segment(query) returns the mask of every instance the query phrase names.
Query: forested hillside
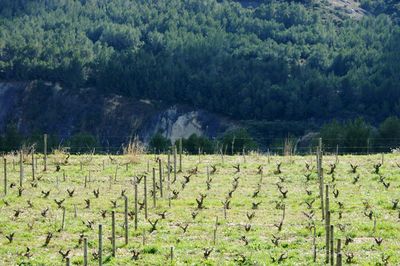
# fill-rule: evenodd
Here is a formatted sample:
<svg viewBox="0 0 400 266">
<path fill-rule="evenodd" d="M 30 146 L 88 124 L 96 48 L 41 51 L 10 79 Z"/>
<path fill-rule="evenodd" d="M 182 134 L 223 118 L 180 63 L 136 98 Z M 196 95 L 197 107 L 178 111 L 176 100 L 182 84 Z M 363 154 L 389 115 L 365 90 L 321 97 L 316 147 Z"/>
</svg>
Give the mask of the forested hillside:
<svg viewBox="0 0 400 266">
<path fill-rule="evenodd" d="M 0 8 L 0 78 L 7 81 L 40 79 L 60 82 L 71 91 L 83 87 L 94 87 L 102 92 L 111 92 L 140 99 L 147 98 L 161 101 L 167 104 L 182 103 L 220 113 L 235 119 L 295 120 L 339 118 L 348 118 L 362 115 L 375 124 L 391 115 L 400 113 L 400 29 L 397 23 L 398 5 L 393 1 L 376 1 L 362 0 L 361 5 L 369 14 L 359 19 L 352 19 L 344 14 L 327 12 L 322 1 L 255 1 L 261 4 L 249 9 L 235 1 L 197 0 L 172 0 L 168 1 L 144 0 L 2 0 Z"/>
<path fill-rule="evenodd" d="M 399 23 L 400 21 L 400 2 L 397 0 L 361 0 L 361 6 L 373 14 L 378 15 L 382 13 L 384 13 L 390 15 L 395 22 Z"/>
</svg>

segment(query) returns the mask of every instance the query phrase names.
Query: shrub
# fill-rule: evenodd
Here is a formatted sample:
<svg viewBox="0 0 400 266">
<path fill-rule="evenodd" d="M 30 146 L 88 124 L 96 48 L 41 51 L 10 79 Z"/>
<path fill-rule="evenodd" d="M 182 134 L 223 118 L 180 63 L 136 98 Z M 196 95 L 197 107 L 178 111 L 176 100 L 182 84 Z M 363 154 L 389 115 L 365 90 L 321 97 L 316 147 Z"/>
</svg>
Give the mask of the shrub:
<svg viewBox="0 0 400 266">
<path fill-rule="evenodd" d="M 388 117 L 385 121 L 380 124 L 378 132 L 379 132 L 379 138 L 378 142 L 380 146 L 384 147 L 385 151 L 388 151 L 394 148 L 396 148 L 400 147 L 400 119 L 395 116 L 391 116 L 393 117 Z"/>
<path fill-rule="evenodd" d="M 372 127 L 368 124 L 361 118 L 357 118 L 354 120 L 350 120 L 344 123 L 341 123 L 335 120 L 330 123 L 325 124 L 321 129 L 320 134 L 322 138 L 325 150 L 332 151 L 336 149 L 336 145 L 339 145 L 340 148 L 345 149 L 345 152 L 365 152 L 367 149 L 367 143 L 372 133 Z"/>
<path fill-rule="evenodd" d="M 199 150 L 203 153 L 210 154 L 214 152 L 214 145 L 213 141 L 206 137 L 202 136 L 197 136 L 196 134 L 192 134 L 188 139 L 182 139 L 182 142 L 183 150 L 191 154 L 196 154 L 200 151 Z M 177 140 L 176 143 L 177 147 L 179 147 L 179 140 Z"/>
<path fill-rule="evenodd" d="M 226 149 L 227 153 L 230 154 L 234 154 L 239 153 L 243 151 L 243 149 L 250 150 L 256 150 L 258 146 L 257 144 L 246 130 L 242 128 L 234 130 L 233 130 L 226 133 L 225 134 L 222 138 L 222 144 L 224 148 L 222 149 Z"/>
<path fill-rule="evenodd" d="M 171 141 L 167 138 L 162 135 L 162 134 L 158 132 L 152 137 L 149 143 L 149 148 L 151 152 L 163 152 L 169 149 L 171 145 Z"/>
<path fill-rule="evenodd" d="M 96 137 L 88 133 L 82 132 L 83 133 L 78 133 L 72 136 L 68 142 L 68 143 L 70 147 L 70 151 L 73 153 L 88 153 L 92 151 L 97 147 L 98 143 Z"/>
<path fill-rule="evenodd" d="M 138 163 L 140 159 L 140 156 L 145 153 L 145 147 L 142 142 L 141 143 L 139 139 L 136 135 L 134 138 L 129 141 L 127 145 L 123 147 L 123 153 L 130 163 Z"/>
</svg>

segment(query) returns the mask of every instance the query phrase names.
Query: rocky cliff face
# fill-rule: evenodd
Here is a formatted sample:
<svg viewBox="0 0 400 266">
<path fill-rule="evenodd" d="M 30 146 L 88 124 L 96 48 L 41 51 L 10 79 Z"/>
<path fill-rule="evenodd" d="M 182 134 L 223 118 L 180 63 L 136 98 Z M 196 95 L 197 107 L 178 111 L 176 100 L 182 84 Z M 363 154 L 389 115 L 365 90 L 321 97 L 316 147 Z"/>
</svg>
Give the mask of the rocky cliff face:
<svg viewBox="0 0 400 266">
<path fill-rule="evenodd" d="M 188 138 L 190 135 L 195 134 L 199 136 L 204 135 L 210 137 L 215 137 L 227 130 L 229 128 L 233 127 L 233 124 L 227 120 L 209 113 L 202 110 L 194 110 L 186 107 L 178 106 L 172 106 L 165 110 L 163 110 L 152 117 L 148 122 L 148 126 L 143 129 L 143 139 L 148 141 L 150 136 L 149 132 L 153 134 L 159 132 L 168 138 L 173 142 L 180 138 Z"/>
<path fill-rule="evenodd" d="M 57 84 L 39 82 L 11 83 L 0 82 L 0 134 L 4 132 L 8 124 L 14 123 L 22 134 L 42 133 L 46 132 L 57 136 L 61 139 L 65 139 L 79 132 L 87 132 L 97 136 L 101 143 L 113 146 L 117 146 L 133 136 L 138 135 L 142 141 L 148 142 L 155 133 L 160 132 L 173 141 L 181 137 L 188 138 L 191 134 L 204 135 L 210 137 L 215 137 L 235 125 L 226 119 L 212 113 L 183 106 L 168 106 L 147 100 L 136 100 L 116 95 L 102 95 L 92 88 L 85 88 L 73 92 L 65 90 Z"/>
</svg>

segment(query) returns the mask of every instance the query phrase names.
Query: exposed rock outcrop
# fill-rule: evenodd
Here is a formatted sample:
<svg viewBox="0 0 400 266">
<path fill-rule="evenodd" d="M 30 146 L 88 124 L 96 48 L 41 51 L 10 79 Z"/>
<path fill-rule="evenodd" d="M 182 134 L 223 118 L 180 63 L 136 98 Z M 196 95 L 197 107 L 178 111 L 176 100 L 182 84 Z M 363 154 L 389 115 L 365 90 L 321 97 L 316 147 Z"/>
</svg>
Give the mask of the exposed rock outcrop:
<svg viewBox="0 0 400 266">
<path fill-rule="evenodd" d="M 155 133 L 160 132 L 173 141 L 181 137 L 187 138 L 192 134 L 203 135 L 210 137 L 215 137 L 234 125 L 233 123 L 218 115 L 184 106 L 166 106 L 161 103 L 153 102 L 149 100 L 137 100 L 112 94 L 106 95 L 100 94 L 93 88 L 85 88 L 74 91 L 63 89 L 60 85 L 46 82 L 21 82 L 17 83 L 7 82 L 0 83 L 0 134 L 5 131 L 7 124 L 14 123 L 22 134 L 27 135 L 46 132 L 57 136 L 61 139 L 66 139 L 79 132 L 87 132 L 98 137 L 102 145 L 117 147 L 133 136 L 138 135 L 143 142 L 148 142 Z"/>
</svg>

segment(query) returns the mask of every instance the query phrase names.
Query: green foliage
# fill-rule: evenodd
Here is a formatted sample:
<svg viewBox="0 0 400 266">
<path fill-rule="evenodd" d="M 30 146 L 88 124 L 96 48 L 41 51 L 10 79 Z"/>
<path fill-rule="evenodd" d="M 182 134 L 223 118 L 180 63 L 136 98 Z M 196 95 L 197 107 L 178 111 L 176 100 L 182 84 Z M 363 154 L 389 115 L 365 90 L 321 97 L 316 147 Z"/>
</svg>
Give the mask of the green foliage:
<svg viewBox="0 0 400 266">
<path fill-rule="evenodd" d="M 393 117 L 388 117 L 379 127 L 379 138 L 380 138 L 378 143 L 385 148 L 386 151 L 391 149 L 400 147 L 400 119 L 395 116 L 391 116 Z"/>
<path fill-rule="evenodd" d="M 152 246 L 147 246 L 143 249 L 143 253 L 148 254 L 155 254 L 159 252 L 158 248 L 157 246 L 153 246 L 151 245 Z"/>
<path fill-rule="evenodd" d="M 382 13 L 390 15 L 395 21 L 400 22 L 400 4 L 398 0 L 361 0 L 360 3 L 361 3 L 361 7 L 374 14 L 382 14 Z"/>
<path fill-rule="evenodd" d="M 0 150 L 6 152 L 19 150 L 21 148 L 22 142 L 22 137 L 20 133 L 18 132 L 16 124 L 12 123 L 9 123 L 7 127 L 4 135 L 0 137 Z"/>
<path fill-rule="evenodd" d="M 329 117 L 370 116 L 380 120 L 399 111 L 400 86 L 398 80 L 399 60 L 394 60 L 392 55 L 398 53 L 398 39 L 394 33 L 400 30 L 394 21 L 398 6 L 395 1 L 363 1 L 363 5 L 373 10 L 382 10 L 391 16 L 367 16 L 358 21 L 351 20 L 344 15 L 335 20 L 325 15 L 321 8 L 313 8 L 313 1 L 255 1 L 261 4 L 249 9 L 234 1 L 183 1 L 179 0 L 163 1 L 140 1 L 126 0 L 104 1 L 63 1 L 53 0 L 23 1 L 3 0 L 0 11 L 0 80 L 26 80 L 39 79 L 61 82 L 69 89 L 77 89 L 84 86 L 95 87 L 102 92 L 110 92 L 133 97 L 161 100 L 165 103 L 183 103 L 221 113 L 237 119 L 289 120 L 322 119 Z"/>
<path fill-rule="evenodd" d="M 32 133 L 31 135 L 25 138 L 25 137 L 21 140 L 23 144 L 29 147 L 33 145 L 36 151 L 37 152 L 42 153 L 44 150 L 44 138 L 43 134 L 37 133 Z M 50 134 L 48 134 L 47 139 L 47 146 L 49 154 L 53 149 L 58 149 L 62 143 L 57 136 Z"/>
<path fill-rule="evenodd" d="M 71 155 L 67 163 L 60 165 L 60 171 L 56 172 L 56 164 L 66 158 L 66 154 L 48 154 L 48 171 L 42 171 L 41 159 L 37 169 L 36 181 L 32 182 L 29 158 L 25 164 L 22 195 L 18 197 L 18 188 L 12 186 L 0 201 L 0 229 L 2 238 L 0 248 L 0 265 L 66 265 L 60 254 L 70 250 L 71 265 L 83 265 L 83 243 L 77 242 L 83 235 L 88 238 L 88 265 L 98 265 L 99 261 L 93 253 L 98 251 L 98 223 L 103 224 L 103 266 L 130 265 L 325 265 L 325 257 L 322 251 L 325 239 L 325 220 L 321 219 L 321 202 L 318 197 L 319 190 L 315 167 L 308 182 L 305 177 L 305 162 L 315 162 L 315 155 L 283 157 L 254 154 L 246 156 L 246 160 L 241 156 L 202 156 L 200 162 L 198 156 L 184 156 L 183 173 L 179 174 L 177 181 L 169 184 L 171 190 L 180 192 L 178 197 L 172 199 L 170 208 L 166 175 L 164 183 L 164 197 L 157 197 L 157 205 L 149 210 L 149 220 L 144 220 L 144 210 L 139 210 L 138 230 L 134 230 L 134 220 L 129 220 L 129 242 L 126 246 L 123 241 L 124 229 L 124 203 L 120 193 L 126 191 L 130 211 L 134 209 L 133 200 L 132 175 L 148 175 L 147 162 L 154 164 L 154 155 L 143 154 L 137 164 L 121 168 L 115 168 L 129 159 L 130 155 L 112 156 L 113 164 L 108 155 L 85 156 Z M 390 255 L 389 265 L 400 265 L 399 244 L 400 235 L 397 202 L 400 184 L 397 154 L 387 154 L 379 175 L 373 173 L 373 165 L 381 161 L 381 156 L 339 156 L 340 163 L 332 176 L 327 174 L 324 179 L 332 186 L 330 206 L 331 220 L 335 227 L 335 238 L 352 241 L 347 245 L 342 244 L 344 253 L 353 252 L 356 256 L 351 265 L 384 265 L 381 257 Z M 7 156 L 8 184 L 19 183 L 18 154 Z M 111 256 L 111 211 L 116 213 L 117 256 Z M 221 215 L 222 203 L 232 187 L 232 181 L 237 189 L 232 195 L 226 219 Z M 317 261 L 313 263 L 311 226 L 315 226 L 319 251 Z M 195 167 L 200 172 L 189 177 L 190 181 L 182 188 L 183 175 Z M 196 199 L 201 194 L 207 195 L 203 209 L 196 210 Z M 138 199 L 142 203 L 145 183 L 143 178 L 138 185 Z M 283 203 L 286 209 L 282 230 L 280 233 L 274 224 L 281 221 Z M 206 180 L 206 168 L 215 165 L 216 173 Z M 219 216 L 215 245 L 212 240 L 216 216 Z M 47 247 L 42 247 L 48 232 L 53 233 L 53 237 Z M 324 166 L 336 160 L 334 156 L 324 155 Z M 275 188 L 278 180 L 282 190 L 287 190 L 287 197 L 283 199 L 281 193 Z M 150 223 L 158 220 L 157 231 L 149 233 Z M 279 263 L 271 261 L 287 253 L 287 259 Z M 83 177 L 91 170 L 89 182 L 85 188 Z M 235 176 L 232 165 L 240 164 L 240 173 Z M 276 173 L 275 162 L 282 163 L 281 174 Z M 66 211 L 66 226 L 62 228 L 62 210 Z M 204 259 L 204 249 L 213 249 L 209 257 Z M 358 165 L 357 173 L 351 173 L 350 164 Z M 254 203 L 261 203 L 259 210 L 251 210 Z M 110 184 L 109 177 L 113 177 L 118 169 L 117 179 Z M 151 178 L 147 178 L 147 188 L 150 196 Z M 260 164 L 264 166 L 262 179 L 258 171 Z M 373 237 L 383 239 L 382 245 L 378 245 Z M 8 243 L 7 237 L 15 233 L 12 243 Z M 85 208 L 85 200 L 91 200 L 90 208 Z M 160 155 L 165 166 L 167 155 Z M 61 201 L 63 208 L 57 208 L 56 202 Z M 94 196 L 93 190 L 99 190 L 98 197 Z M 47 218 L 41 213 L 48 208 Z M 188 229 L 185 234 L 181 228 L 187 225 Z M 146 245 L 141 245 L 143 232 Z M 373 215 L 371 220 L 366 216 L 370 211 Z M 173 250 L 173 262 L 170 256 L 171 246 Z M 113 206 L 110 201 L 117 201 L 117 207 Z M 193 212 L 198 214 L 194 220 L 191 216 Z M 70 197 L 67 190 L 76 192 Z M 251 219 L 246 218 L 254 212 L 255 216 Z M 248 246 L 240 239 L 249 240 Z M 75 209 L 79 218 L 73 218 Z M 13 171 L 13 161 L 18 163 Z M 336 191 L 337 198 L 332 195 L 332 191 Z M 162 214 L 166 214 L 166 219 L 161 219 Z M 252 227 L 245 231 L 246 224 Z M 383 184 L 390 184 L 387 190 Z M 48 191 L 49 197 L 42 195 Z M 279 242 L 272 243 L 275 237 Z M 93 229 L 88 229 L 93 222 Z"/>
<path fill-rule="evenodd" d="M 334 120 L 331 122 L 324 125 L 321 129 L 320 134 L 323 141 L 324 149 L 328 151 L 335 151 L 338 144 L 340 149 L 347 153 L 362 153 L 367 151 L 368 140 L 372 135 L 372 129 L 371 125 L 367 124 L 362 118 L 356 118 L 356 119 L 348 121 L 344 123 L 339 123 L 338 121 Z"/>
<path fill-rule="evenodd" d="M 169 149 L 171 145 L 171 141 L 160 133 L 156 133 L 151 139 L 149 143 L 149 147 L 150 151 L 160 152 L 164 152 L 168 150 Z"/>
<path fill-rule="evenodd" d="M 197 136 L 196 134 L 192 134 L 188 139 L 182 139 L 182 144 L 184 151 L 188 152 L 190 154 L 198 154 L 199 150 L 202 153 L 210 154 L 214 153 L 214 142 L 208 138 L 203 136 Z M 177 140 L 175 144 L 178 148 L 179 146 L 179 140 Z"/>
<path fill-rule="evenodd" d="M 329 123 L 325 124 L 321 129 L 320 131 L 320 135 L 323 140 L 324 148 L 326 150 L 331 151 L 335 150 L 337 145 L 342 146 L 343 146 L 344 142 L 343 138 L 344 130 L 344 125 L 340 123 L 336 120 L 334 120 Z"/>
<path fill-rule="evenodd" d="M 93 151 L 98 145 L 98 141 L 97 141 L 96 137 L 88 133 L 82 132 L 83 133 L 78 133 L 72 136 L 67 143 L 72 153 L 89 153 Z"/>
<path fill-rule="evenodd" d="M 234 130 L 228 132 L 223 136 L 221 142 L 222 142 L 222 146 L 224 153 L 226 149 L 227 153 L 232 155 L 233 154 L 242 153 L 244 148 L 247 151 L 256 150 L 258 146 L 257 144 L 246 130 L 242 128 Z"/>
<path fill-rule="evenodd" d="M 365 152 L 367 149 L 368 140 L 371 135 L 371 126 L 365 122 L 362 118 L 358 118 L 354 120 L 347 122 L 344 127 L 344 144 L 347 148 L 347 152 Z"/>
</svg>

